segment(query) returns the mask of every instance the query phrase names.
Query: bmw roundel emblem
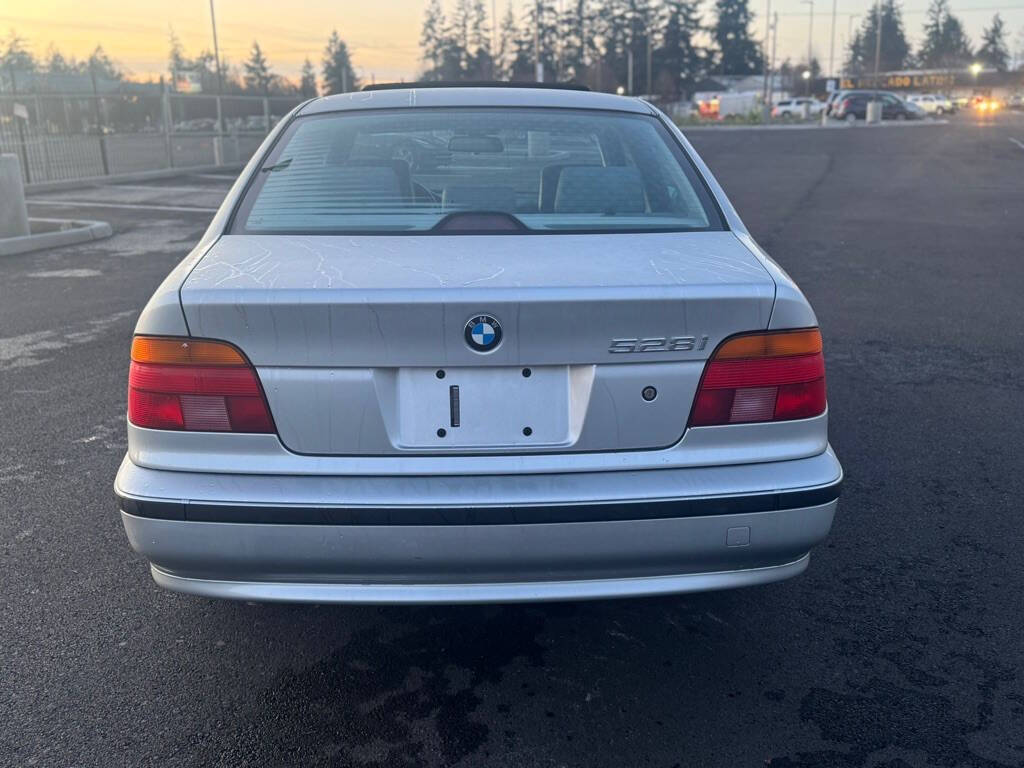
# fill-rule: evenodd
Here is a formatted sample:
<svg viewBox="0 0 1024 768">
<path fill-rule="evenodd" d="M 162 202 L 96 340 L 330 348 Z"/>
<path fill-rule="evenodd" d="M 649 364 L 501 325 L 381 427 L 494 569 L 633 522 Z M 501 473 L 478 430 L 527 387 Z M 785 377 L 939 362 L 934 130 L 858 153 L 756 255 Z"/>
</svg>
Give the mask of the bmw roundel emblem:
<svg viewBox="0 0 1024 768">
<path fill-rule="evenodd" d="M 483 314 L 473 317 L 467 321 L 464 331 L 464 337 L 468 345 L 477 352 L 489 352 L 497 348 L 503 337 L 501 326 L 497 319 L 490 315 Z"/>
</svg>

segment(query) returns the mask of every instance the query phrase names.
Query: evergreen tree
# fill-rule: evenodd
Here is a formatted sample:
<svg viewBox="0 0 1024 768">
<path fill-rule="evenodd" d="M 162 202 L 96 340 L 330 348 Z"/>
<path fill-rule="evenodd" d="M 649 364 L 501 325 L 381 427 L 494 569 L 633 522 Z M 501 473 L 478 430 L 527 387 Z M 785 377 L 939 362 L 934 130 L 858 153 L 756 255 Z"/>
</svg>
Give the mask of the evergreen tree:
<svg viewBox="0 0 1024 768">
<path fill-rule="evenodd" d="M 450 45 L 454 45 L 459 51 L 461 59 L 469 56 L 471 48 L 470 33 L 472 8 L 469 0 L 455 0 L 455 6 L 449 31 Z"/>
<path fill-rule="evenodd" d="M 971 47 L 960 21 L 950 13 L 948 0 L 932 0 L 924 27 L 924 38 L 917 55 L 917 62 L 921 67 L 933 69 L 965 66 L 972 58 Z M 883 26 L 883 37 L 886 30 Z"/>
<path fill-rule="evenodd" d="M 658 74 L 658 92 L 667 99 L 677 98 L 690 91 L 702 74 L 705 64 L 705 54 L 696 42 L 701 30 L 697 0 L 667 0 L 662 23 L 663 32 L 661 42 L 655 57 Z"/>
<path fill-rule="evenodd" d="M 1000 16 L 997 12 L 992 20 L 991 26 L 985 29 L 982 34 L 982 44 L 977 53 L 977 59 L 985 65 L 1001 72 L 1007 71 L 1010 57 L 1005 38 L 1005 26 Z"/>
<path fill-rule="evenodd" d="M 47 50 L 45 61 L 45 67 L 48 74 L 71 74 L 77 72 L 79 68 L 77 63 L 73 58 L 69 60 L 65 58 L 63 54 L 56 47 L 51 44 Z"/>
<path fill-rule="evenodd" d="M 11 30 L 0 54 L 0 64 L 5 70 L 29 73 L 37 70 L 37 63 L 34 56 L 28 49 L 26 40 L 18 35 L 15 31 Z"/>
<path fill-rule="evenodd" d="M 647 71 L 648 54 L 650 51 L 652 62 L 654 44 L 652 38 L 655 26 L 654 13 L 649 0 L 629 0 L 625 11 L 629 22 L 629 50 L 633 55 L 633 93 L 647 92 L 647 83 L 653 84 L 653 74 Z"/>
<path fill-rule="evenodd" d="M 564 80 L 571 80 L 582 83 L 588 79 L 590 72 L 595 69 L 595 59 L 599 52 L 597 44 L 600 15 L 603 8 L 596 8 L 586 0 L 569 0 L 559 19 L 558 36 L 560 47 L 559 61 L 561 70 L 560 77 Z"/>
<path fill-rule="evenodd" d="M 168 70 L 173 84 L 179 72 L 190 68 L 190 63 L 185 57 L 183 47 L 173 28 L 169 26 L 168 31 L 169 52 L 168 53 Z"/>
<path fill-rule="evenodd" d="M 305 98 L 311 98 L 317 95 L 317 86 L 315 70 L 311 61 L 307 57 L 304 61 L 301 71 L 299 88 L 301 95 Z"/>
<path fill-rule="evenodd" d="M 499 27 L 498 46 L 494 56 L 494 74 L 497 79 L 511 80 L 514 68 L 518 32 L 516 26 L 515 16 L 510 3 Z"/>
<path fill-rule="evenodd" d="M 358 80 L 355 74 L 345 42 L 339 37 L 337 30 L 333 30 L 326 46 L 322 63 L 322 77 L 324 93 L 328 95 L 358 90 Z"/>
<path fill-rule="evenodd" d="M 444 58 L 444 50 L 446 46 L 445 20 L 440 0 L 429 0 L 426 6 L 420 41 L 423 62 L 424 66 L 423 80 L 440 79 L 440 73 Z"/>
<path fill-rule="evenodd" d="M 600 58 L 595 76 L 600 80 L 600 86 L 607 90 L 628 89 L 629 58 L 632 52 L 634 60 L 634 86 L 638 81 L 637 77 L 642 58 L 637 59 L 635 44 L 635 12 L 630 0 L 605 0 L 597 17 L 595 33 L 601 41 Z"/>
<path fill-rule="evenodd" d="M 882 37 L 879 64 L 879 72 L 900 70 L 906 67 L 910 59 L 910 47 L 905 35 L 901 11 L 895 0 L 884 0 L 881 5 L 880 24 Z M 876 45 L 876 32 L 879 27 L 878 5 L 873 5 L 867 13 L 861 27 L 855 34 L 849 46 L 846 70 L 855 74 L 873 73 L 874 69 Z"/>
<path fill-rule="evenodd" d="M 123 74 L 117 66 L 109 57 L 101 45 L 97 45 L 87 60 L 87 66 L 89 71 L 94 74 L 96 78 L 115 81 L 123 79 Z"/>
<path fill-rule="evenodd" d="M 491 30 L 484 0 L 474 0 L 471 10 L 469 28 L 468 45 L 472 52 L 469 63 L 469 75 L 472 79 L 489 80 L 494 78 L 494 64 L 491 41 Z"/>
<path fill-rule="evenodd" d="M 711 32 L 716 48 L 715 71 L 722 74 L 753 74 L 763 70 L 763 59 L 758 45 L 751 36 L 750 31 L 753 15 L 748 6 L 748 0 L 715 0 L 715 22 Z"/>
<path fill-rule="evenodd" d="M 274 76 L 258 42 L 254 41 L 251 49 L 249 58 L 243 65 L 245 73 L 244 80 L 248 90 L 257 92 L 265 96 L 269 95 L 269 88 Z"/>
<path fill-rule="evenodd" d="M 538 57 L 543 66 L 545 81 L 553 81 L 556 77 L 556 51 L 558 32 L 558 19 L 553 0 L 534 0 L 528 4 L 521 36 L 517 46 L 520 56 L 529 50 L 529 77 L 520 79 L 535 80 L 535 65 Z"/>
<path fill-rule="evenodd" d="M 948 15 L 945 31 L 945 40 L 947 48 L 946 60 L 942 66 L 958 68 L 966 67 L 971 63 L 974 57 L 972 46 L 961 21 L 956 16 Z"/>
</svg>

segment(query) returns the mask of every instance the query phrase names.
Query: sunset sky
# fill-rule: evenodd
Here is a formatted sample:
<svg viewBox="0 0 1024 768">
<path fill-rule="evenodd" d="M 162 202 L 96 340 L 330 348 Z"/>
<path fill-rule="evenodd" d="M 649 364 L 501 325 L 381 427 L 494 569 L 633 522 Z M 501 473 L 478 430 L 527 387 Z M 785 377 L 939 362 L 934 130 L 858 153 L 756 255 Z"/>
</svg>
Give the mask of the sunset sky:
<svg viewBox="0 0 1024 768">
<path fill-rule="evenodd" d="M 260 41 L 276 73 L 295 78 L 306 55 L 317 65 L 329 31 L 335 27 L 348 44 L 364 80 L 386 81 L 415 78 L 419 65 L 418 43 L 424 0 L 301 0 L 291 3 L 280 0 L 215 0 L 222 55 L 237 65 L 245 58 L 254 38 Z M 208 0 L 0 0 L 0 39 L 13 30 L 28 40 L 32 50 L 41 57 L 51 43 L 67 54 L 83 57 L 99 43 L 134 78 L 157 76 L 166 71 L 168 29 L 173 27 L 189 55 L 212 46 Z M 997 8 L 1007 23 L 1010 47 L 1024 47 L 1024 0 L 952 0 L 953 11 L 961 16 L 975 44 Z M 778 59 L 804 57 L 808 38 L 808 6 L 797 0 L 774 0 L 773 7 L 779 14 Z M 831 1 L 818 0 L 814 8 L 814 52 L 824 64 L 828 57 Z M 840 0 L 836 30 L 836 64 L 847 35 L 849 13 L 863 13 L 872 0 Z M 904 0 L 905 21 L 912 40 L 918 40 L 928 0 Z M 754 30 L 763 35 L 764 0 L 751 0 L 757 16 Z M 498 17 L 503 16 L 509 0 L 497 0 Z M 518 13 L 527 0 L 511 0 Z"/>
</svg>

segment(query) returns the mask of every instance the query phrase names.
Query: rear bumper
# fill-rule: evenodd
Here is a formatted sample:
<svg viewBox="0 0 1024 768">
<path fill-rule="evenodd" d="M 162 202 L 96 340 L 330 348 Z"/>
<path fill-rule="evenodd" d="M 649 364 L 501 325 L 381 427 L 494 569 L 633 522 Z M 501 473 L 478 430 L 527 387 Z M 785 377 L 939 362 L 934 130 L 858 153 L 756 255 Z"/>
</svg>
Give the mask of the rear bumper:
<svg viewBox="0 0 1024 768">
<path fill-rule="evenodd" d="M 337 478 L 203 475 L 142 469 L 125 460 L 116 483 L 130 545 L 151 563 L 154 579 L 163 587 L 204 596 L 252 600 L 362 603 L 453 603 L 606 598 L 708 590 L 768 583 L 798 574 L 807 567 L 809 550 L 827 535 L 836 509 L 842 471 L 830 450 L 818 457 L 770 464 L 680 470 L 586 473 L 556 476 Z"/>
</svg>

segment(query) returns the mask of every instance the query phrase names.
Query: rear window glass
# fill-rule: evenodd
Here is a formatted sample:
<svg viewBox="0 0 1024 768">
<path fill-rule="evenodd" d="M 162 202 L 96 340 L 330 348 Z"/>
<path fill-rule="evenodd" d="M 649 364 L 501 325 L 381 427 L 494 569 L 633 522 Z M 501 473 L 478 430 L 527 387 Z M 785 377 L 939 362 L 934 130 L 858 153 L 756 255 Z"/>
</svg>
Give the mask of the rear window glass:
<svg viewBox="0 0 1024 768">
<path fill-rule="evenodd" d="M 651 116 L 586 110 L 453 108 L 391 110 L 339 113 L 298 118 L 286 130 L 247 191 L 234 219 L 234 233 L 365 233 L 546 232 L 689 231 L 723 228 L 707 189 L 679 145 L 658 120 Z"/>
</svg>

